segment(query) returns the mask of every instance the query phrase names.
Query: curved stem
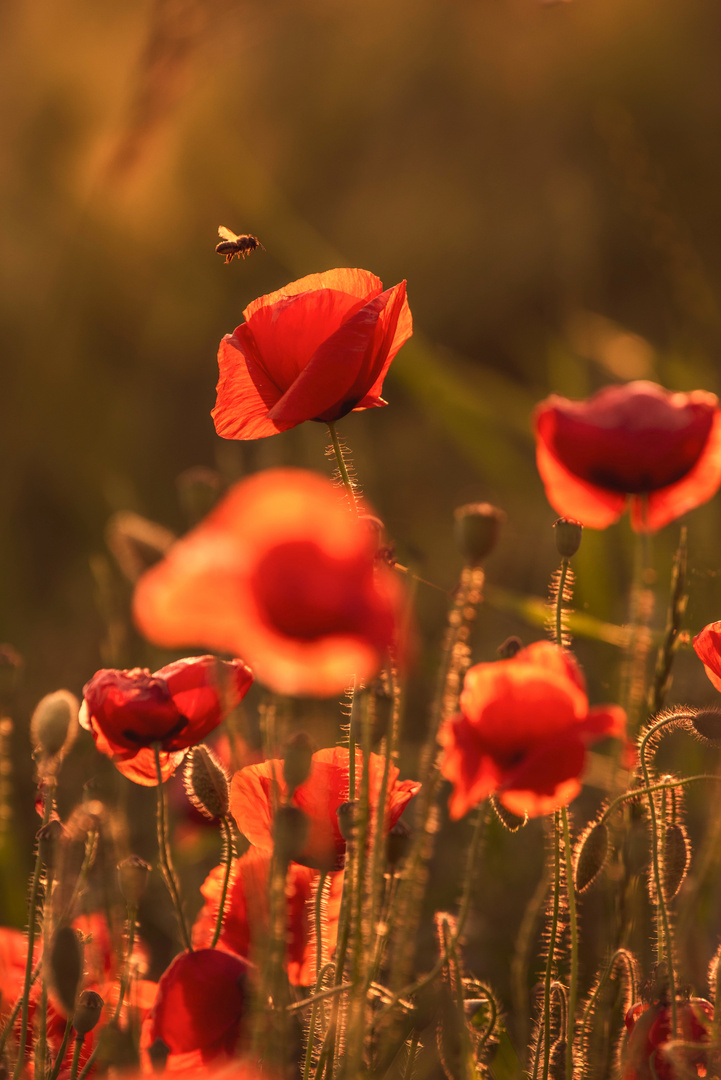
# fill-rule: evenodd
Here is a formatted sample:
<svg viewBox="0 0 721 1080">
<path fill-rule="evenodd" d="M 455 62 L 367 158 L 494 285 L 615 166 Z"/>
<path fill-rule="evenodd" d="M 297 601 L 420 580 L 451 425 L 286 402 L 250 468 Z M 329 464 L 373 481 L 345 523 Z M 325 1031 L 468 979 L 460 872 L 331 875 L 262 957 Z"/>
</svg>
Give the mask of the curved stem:
<svg viewBox="0 0 721 1080">
<path fill-rule="evenodd" d="M 326 872 L 321 872 L 315 899 L 314 920 L 316 944 L 316 977 L 314 993 L 318 993 L 324 969 L 322 963 L 323 950 L 322 945 L 322 905 L 323 893 L 327 876 Z M 312 1063 L 318 1002 L 313 1002 L 307 1037 L 307 1044 L 303 1075 L 303 1080 L 308 1080 Z"/>
<path fill-rule="evenodd" d="M 660 782 L 647 786 L 636 788 L 617 797 L 608 805 L 598 820 L 597 825 L 603 824 L 611 814 L 619 805 L 645 795 L 656 792 L 684 786 L 701 781 L 721 781 L 721 776 L 714 774 L 699 774 L 689 777 Z"/>
<path fill-rule="evenodd" d="M 214 934 L 211 943 L 211 949 L 216 947 L 221 933 L 223 922 L 225 905 L 227 897 L 228 888 L 232 865 L 232 835 L 228 819 L 225 815 L 221 820 L 224 833 L 225 853 L 225 869 L 219 906 L 216 924 Z"/>
<path fill-rule="evenodd" d="M 182 907 L 180 895 L 170 857 L 167 840 L 167 832 L 165 806 L 165 796 L 160 759 L 160 744 L 155 742 L 153 746 L 155 757 L 157 780 L 157 833 L 160 865 L 176 912 L 184 948 L 192 952 L 192 946 Z"/>
<path fill-rule="evenodd" d="M 52 1071 L 48 1080 L 57 1080 L 66 1052 L 72 1029 L 72 1017 L 68 1016 L 62 1042 L 54 1063 Z"/>
</svg>

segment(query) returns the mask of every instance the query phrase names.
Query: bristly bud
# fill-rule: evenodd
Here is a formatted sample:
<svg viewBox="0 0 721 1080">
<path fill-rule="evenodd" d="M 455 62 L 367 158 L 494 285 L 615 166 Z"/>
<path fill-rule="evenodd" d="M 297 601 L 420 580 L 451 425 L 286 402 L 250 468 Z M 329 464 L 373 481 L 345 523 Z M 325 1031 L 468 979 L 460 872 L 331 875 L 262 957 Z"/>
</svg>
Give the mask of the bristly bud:
<svg viewBox="0 0 721 1080">
<path fill-rule="evenodd" d="M 286 741 L 283 753 L 283 777 L 288 790 L 288 797 L 292 796 L 293 792 L 308 779 L 311 770 L 314 745 L 307 733 L 301 731 L 293 735 Z"/>
<path fill-rule="evenodd" d="M 83 950 L 76 931 L 69 925 L 58 927 L 54 935 L 50 952 L 50 979 L 66 1014 L 71 1015 L 75 1007 L 76 997 L 82 974 L 83 962 Z"/>
<path fill-rule="evenodd" d="M 19 653 L 10 644 L 0 644 L 0 715 L 4 714 L 12 703 L 16 694 L 20 671 L 23 661 Z"/>
<path fill-rule="evenodd" d="M 193 804 L 203 815 L 210 819 L 226 817 L 229 811 L 229 778 L 223 766 L 215 754 L 206 746 L 201 744 L 194 747 L 189 753 L 184 772 L 184 785 L 186 793 Z"/>
<path fill-rule="evenodd" d="M 467 564 L 471 566 L 480 566 L 496 546 L 501 526 L 506 516 L 504 512 L 488 503 L 477 503 L 463 505 L 454 511 L 454 533 L 457 546 Z"/>
<path fill-rule="evenodd" d="M 107 545 L 123 574 L 131 583 L 135 583 L 144 572 L 162 559 L 176 538 L 172 532 L 160 525 L 133 512 L 121 511 L 112 516 L 107 524 L 105 536 Z"/>
<path fill-rule="evenodd" d="M 512 658 L 524 647 L 522 640 L 518 636 L 512 635 L 505 640 L 497 649 L 498 658 L 503 660 Z"/>
<path fill-rule="evenodd" d="M 136 908 L 145 892 L 152 867 L 144 860 L 136 855 L 130 855 L 119 863 L 117 868 L 119 889 L 125 902 L 129 907 Z"/>
<path fill-rule="evenodd" d="M 664 827 L 663 860 L 663 886 L 665 899 L 669 901 L 677 894 L 685 878 L 691 856 L 690 843 L 682 825 L 675 823 L 667 823 Z"/>
<path fill-rule="evenodd" d="M 357 804 L 357 800 L 348 800 L 339 805 L 337 811 L 337 815 L 340 833 L 344 840 L 348 843 L 352 841 L 354 835 Z"/>
<path fill-rule="evenodd" d="M 59 818 L 52 818 L 37 831 L 36 838 L 40 857 L 46 868 L 54 871 L 58 863 L 58 856 L 59 848 L 68 837 L 68 833 Z"/>
<path fill-rule="evenodd" d="M 498 798 L 493 797 L 490 801 L 493 808 L 498 818 L 507 830 L 513 833 L 516 832 L 526 824 L 528 820 L 528 815 L 522 817 L 508 810 Z"/>
<path fill-rule="evenodd" d="M 549 1069 L 548 1076 L 549 1080 L 565 1080 L 566 1074 L 566 1068 L 565 1061 L 567 1044 L 565 1039 L 560 1038 L 551 1046 L 549 1062 Z"/>
<path fill-rule="evenodd" d="M 561 518 L 554 523 L 554 537 L 558 553 L 563 558 L 570 558 L 576 554 L 581 544 L 583 525 L 573 519 Z"/>
<path fill-rule="evenodd" d="M 304 850 L 307 843 L 310 825 L 309 818 L 300 808 L 292 805 L 286 805 L 278 808 L 274 823 L 274 845 L 281 862 L 300 861 L 303 857 Z"/>
<path fill-rule="evenodd" d="M 386 846 L 386 854 L 388 866 L 392 869 L 398 866 L 405 858 L 410 848 L 411 829 L 404 821 L 400 820 L 388 831 Z"/>
<path fill-rule="evenodd" d="M 74 741 L 78 730 L 79 701 L 69 690 L 59 690 L 43 697 L 37 705 L 30 720 L 30 738 L 35 751 L 43 759 L 53 758 L 58 754 L 67 752 Z"/>
<path fill-rule="evenodd" d="M 216 471 L 202 466 L 196 466 L 183 471 L 176 479 L 176 485 L 180 504 L 190 524 L 195 525 L 210 512 L 220 496 L 222 485 L 221 477 Z"/>
<path fill-rule="evenodd" d="M 596 878 L 603 868 L 606 862 L 608 853 L 608 832 L 604 822 L 597 822 L 592 824 L 581 834 L 574 853 L 574 882 L 578 893 L 584 892 Z"/>
<path fill-rule="evenodd" d="M 77 1034 L 84 1038 L 98 1023 L 104 1004 L 104 1000 L 97 992 L 90 990 L 85 990 L 80 995 L 72 1020 L 72 1025 Z"/>
<path fill-rule="evenodd" d="M 389 685 L 387 677 L 380 676 L 375 678 L 357 694 L 351 714 L 351 731 L 356 745 L 362 746 L 364 738 L 364 712 L 369 711 L 371 722 L 371 745 L 376 746 L 387 734 L 393 713 L 393 695 Z"/>
<path fill-rule="evenodd" d="M 690 725 L 694 732 L 702 739 L 708 742 L 714 746 L 721 746 L 721 709 L 711 707 L 707 707 L 698 711 L 690 721 Z"/>
</svg>

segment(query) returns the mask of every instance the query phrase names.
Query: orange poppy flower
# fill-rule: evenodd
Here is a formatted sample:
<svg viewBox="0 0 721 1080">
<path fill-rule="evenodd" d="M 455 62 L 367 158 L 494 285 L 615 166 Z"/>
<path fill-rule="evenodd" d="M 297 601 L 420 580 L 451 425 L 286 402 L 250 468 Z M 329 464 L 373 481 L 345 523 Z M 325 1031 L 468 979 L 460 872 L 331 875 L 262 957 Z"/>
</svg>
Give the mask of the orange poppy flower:
<svg viewBox="0 0 721 1080">
<path fill-rule="evenodd" d="M 135 590 L 134 611 L 137 625 L 150 640 L 169 647 L 193 643 L 245 657 L 259 679 L 278 693 L 325 696 L 340 693 L 355 676 L 363 680 L 375 674 L 392 639 L 401 597 L 397 579 L 387 567 L 375 565 L 376 537 L 349 513 L 342 497 L 330 481 L 314 473 L 295 469 L 266 470 L 236 485 L 205 520 L 170 549 L 167 558 L 142 576 Z"/>
<path fill-rule="evenodd" d="M 218 355 L 220 374 L 213 416 L 217 433 L 228 439 L 256 439 L 287 430 L 309 419 L 333 422 L 351 411 L 386 405 L 381 396 L 383 380 L 393 358 L 412 333 L 412 320 L 406 297 L 406 281 L 384 291 L 381 280 L 365 270 L 343 268 L 310 275 L 252 302 L 243 312 L 246 321 L 222 339 Z"/>
<path fill-rule="evenodd" d="M 319 750 L 313 754 L 311 770 L 307 780 L 295 789 L 290 803 L 302 809 L 309 819 L 308 838 L 304 849 L 297 861 L 305 865 L 326 870 L 342 868 L 346 846 L 339 827 L 337 813 L 339 806 L 349 799 L 349 750 L 343 746 Z M 278 786 L 278 794 L 281 802 L 286 794 L 282 761 L 276 760 L 244 767 L 232 778 L 230 803 L 231 811 L 241 831 L 253 845 L 263 852 L 271 853 L 273 846 L 273 811 L 272 786 L 274 779 Z M 398 782 L 399 770 L 391 764 L 388 781 L 386 812 L 386 832 L 395 825 L 409 801 L 420 791 L 420 783 L 408 780 Z M 378 802 L 385 759 L 372 753 L 369 761 L 370 805 L 375 807 Z M 362 753 L 356 751 L 356 776 L 360 778 L 362 767 Z"/>
<path fill-rule="evenodd" d="M 706 626 L 693 640 L 693 646 L 696 653 L 703 663 L 707 676 L 717 689 L 721 691 L 721 622 L 717 621 Z"/>
<path fill-rule="evenodd" d="M 721 412 L 715 395 L 701 391 L 673 394 L 652 382 L 640 381 L 605 388 L 584 401 L 573 401 L 554 395 L 538 405 L 533 416 L 537 443 L 537 463 L 549 502 L 558 513 L 594 528 L 604 528 L 618 520 L 630 499 L 631 525 L 638 532 L 655 531 L 710 499 L 721 485 Z"/>
<path fill-rule="evenodd" d="M 259 951 L 269 932 L 268 890 L 271 858 L 269 854 L 252 849 L 239 859 L 234 860 L 218 946 L 247 959 Z M 316 870 L 291 862 L 286 885 L 287 911 L 286 963 L 289 983 L 299 986 L 313 985 L 316 977 L 312 919 L 312 902 L 319 875 Z M 221 865 L 211 870 L 201 889 L 205 902 L 193 925 L 192 938 L 194 948 L 208 947 L 213 939 L 226 867 Z M 336 944 L 339 900 L 342 889 L 343 872 L 332 875 L 329 895 L 324 918 L 324 946 L 331 954 Z"/>
<path fill-rule="evenodd" d="M 146 669 L 119 670 L 101 669 L 84 686 L 79 722 L 92 733 L 98 749 L 112 759 L 119 771 L 136 783 L 154 787 L 158 783 L 153 743 L 160 743 L 161 777 L 166 781 L 182 760 L 187 749 L 201 741 L 246 694 L 253 680 L 250 670 L 239 659 L 223 663 L 210 655 L 178 660 L 152 674 Z"/>
<path fill-rule="evenodd" d="M 476 665 L 468 670 L 460 698 L 461 713 L 444 724 L 438 737 L 445 750 L 441 772 L 454 785 L 450 803 L 451 818 L 458 819 L 493 793 L 507 808 L 518 815 L 541 816 L 571 802 L 579 792 L 587 742 L 609 735 L 623 736 L 626 715 L 617 705 L 589 709 L 583 676 L 569 653 L 550 642 L 540 641 L 521 650 L 511 659 Z"/>
<path fill-rule="evenodd" d="M 692 998 L 678 1006 L 677 1013 L 678 1032 L 674 1038 L 671 1031 L 671 1009 L 669 1004 L 640 1002 L 631 1008 L 624 1019 L 630 1033 L 624 1056 L 622 1080 L 681 1080 L 691 1076 L 708 1077 L 709 1054 L 702 1044 L 710 1043 L 714 1007 L 704 999 Z M 673 1043 L 673 1056 L 666 1053 L 666 1046 L 670 1050 Z"/>
</svg>

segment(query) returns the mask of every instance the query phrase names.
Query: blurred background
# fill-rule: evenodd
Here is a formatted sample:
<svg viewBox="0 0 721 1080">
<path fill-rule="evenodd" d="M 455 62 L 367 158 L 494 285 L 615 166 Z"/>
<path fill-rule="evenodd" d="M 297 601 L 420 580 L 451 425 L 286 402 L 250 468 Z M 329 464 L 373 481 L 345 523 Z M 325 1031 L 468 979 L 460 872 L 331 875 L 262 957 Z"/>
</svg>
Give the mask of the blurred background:
<svg viewBox="0 0 721 1080">
<path fill-rule="evenodd" d="M 401 559 L 443 590 L 452 590 L 461 564 L 450 533 L 453 507 L 472 500 L 491 500 L 509 515 L 500 544 L 487 566 L 493 601 L 480 614 L 474 656 L 488 660 L 510 632 L 532 641 L 544 632 L 514 614 L 514 595 L 544 597 L 557 560 L 551 528 L 554 519 L 535 468 L 530 413 L 549 392 L 581 397 L 609 381 L 649 377 L 675 390 L 719 390 L 721 231 L 721 10 L 715 0 L 372 0 L 350 5 L 321 0 L 33 0 L 6 0 L 0 11 L 0 323 L 3 341 L 0 404 L 0 634 L 24 659 L 15 703 L 13 801 L 29 838 L 32 777 L 25 732 L 28 716 L 41 694 L 65 685 L 76 693 L 99 666 L 159 665 L 126 621 L 130 585 L 105 542 L 108 522 L 119 511 L 136 511 L 178 534 L 189 524 L 176 478 L 195 465 L 217 470 L 221 485 L 254 469 L 285 462 L 327 471 L 324 428 L 312 423 L 272 439 L 239 445 L 218 439 L 212 424 L 218 339 L 238 325 L 247 302 L 307 273 L 344 265 L 371 269 L 388 286 L 405 277 L 417 333 L 394 362 L 385 387 L 389 408 L 350 415 L 340 424 L 365 492 L 386 522 Z M 576 561 L 576 608 L 617 624 L 626 620 L 634 541 L 626 522 L 603 533 L 587 533 Z M 689 516 L 690 631 L 720 616 L 719 499 Z M 421 651 L 406 722 L 407 772 L 426 722 L 425 690 L 432 682 L 448 597 L 441 590 L 417 587 Z M 579 643 L 594 701 L 612 699 L 618 688 L 618 650 L 605 641 Z M 214 251 L 218 224 L 258 236 L 266 248 L 227 267 Z M 713 702 L 715 693 L 689 651 L 678 658 L 675 699 Z M 499 978 L 525 902 L 524 884 L 501 929 L 482 913 Z M 678 524 L 652 542 L 659 587 L 656 622 L 662 627 Z M 541 864 L 537 831 L 511 868 L 498 840 L 498 866 L 533 879 Z M 76 754 L 79 776 L 95 769 L 89 737 Z M 5 912 L 22 923 L 22 887 Z M 488 882 L 490 912 L 508 878 Z M 701 944 L 694 975 L 709 961 Z"/>
</svg>

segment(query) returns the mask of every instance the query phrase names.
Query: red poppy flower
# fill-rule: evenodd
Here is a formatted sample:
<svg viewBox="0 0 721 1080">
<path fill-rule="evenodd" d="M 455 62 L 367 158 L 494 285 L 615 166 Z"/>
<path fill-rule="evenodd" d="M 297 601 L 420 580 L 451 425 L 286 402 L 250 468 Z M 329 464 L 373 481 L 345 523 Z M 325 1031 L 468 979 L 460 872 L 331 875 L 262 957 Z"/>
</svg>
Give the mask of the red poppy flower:
<svg viewBox="0 0 721 1080">
<path fill-rule="evenodd" d="M 679 1003 L 677 1010 L 677 1025 L 676 1046 L 672 1048 L 671 1021 L 671 1010 L 668 1004 L 638 1003 L 627 1012 L 625 1022 L 630 1034 L 624 1056 L 623 1080 L 679 1080 L 693 1076 L 708 1077 L 708 1055 L 703 1046 L 694 1047 L 688 1044 L 705 1044 L 710 1041 L 714 1007 L 704 999 L 691 998 L 687 1003 Z"/>
<path fill-rule="evenodd" d="M 703 663 L 707 675 L 712 683 L 717 689 L 721 690 L 721 622 L 715 622 L 704 627 L 700 633 L 693 638 L 693 646 L 696 653 Z"/>
<path fill-rule="evenodd" d="M 174 772 L 188 748 L 201 741 L 245 695 L 253 680 L 250 670 L 239 659 L 223 663 L 210 655 L 177 660 L 152 675 L 147 669 L 120 670 L 102 669 L 83 688 L 84 697 L 79 722 L 92 733 L 98 749 L 112 759 L 119 771 L 138 784 L 152 787 L 158 783 L 153 744 L 160 743 L 161 772 L 164 781 Z"/>
<path fill-rule="evenodd" d="M 268 889 L 271 858 L 265 853 L 252 849 L 232 864 L 231 879 L 218 946 L 247 959 L 257 952 L 269 933 Z M 293 985 L 305 986 L 314 984 L 316 975 L 312 920 L 312 903 L 315 889 L 320 879 L 316 870 L 291 862 L 286 883 L 287 913 L 286 962 L 289 981 Z M 205 903 L 193 925 L 192 940 L 195 948 L 209 946 L 213 938 L 221 896 L 225 867 L 221 865 L 212 870 L 201 888 Z M 330 953 L 335 947 L 337 932 L 337 910 L 334 917 L 325 919 L 324 948 Z M 343 876 L 342 872 L 334 875 L 331 885 L 333 896 L 337 895 Z"/>
<path fill-rule="evenodd" d="M 339 806 L 349 799 L 349 750 L 343 747 L 334 747 L 320 750 L 313 754 L 311 770 L 308 779 L 295 790 L 290 803 L 303 810 L 309 820 L 309 832 L 306 846 L 297 861 L 305 865 L 322 869 L 342 869 L 346 845 L 339 828 L 337 814 Z M 255 847 L 269 854 L 273 849 L 272 793 L 273 779 L 278 785 L 278 793 L 281 800 L 286 796 L 282 761 L 274 760 L 246 767 L 235 774 L 231 783 L 230 808 L 240 830 Z M 407 780 L 398 783 L 399 770 L 391 764 L 388 781 L 386 812 L 386 832 L 395 825 L 409 801 L 421 789 L 418 782 Z M 370 806 L 376 806 L 378 802 L 385 759 L 372 753 L 369 761 Z M 356 776 L 360 778 L 362 767 L 362 754 L 356 751 Z"/>
<path fill-rule="evenodd" d="M 382 282 L 372 274 L 359 269 L 338 269 L 307 276 L 253 302 L 242 312 L 246 321 L 222 339 L 218 356 L 220 372 L 216 406 L 212 413 L 218 435 L 231 439 L 252 439 L 273 435 L 311 419 L 332 422 L 352 411 L 385 405 L 381 393 L 384 377 L 396 353 L 412 334 L 412 320 L 406 297 L 406 281 L 384 291 Z"/>
<path fill-rule="evenodd" d="M 537 446 L 537 462 L 549 502 L 558 513 L 594 528 L 605 528 L 621 517 L 629 498 L 632 526 L 637 532 L 654 531 L 709 500 L 721 486 L 721 414 L 716 396 L 707 392 L 671 393 L 651 382 L 641 381 L 605 388 L 584 401 L 573 401 L 553 395 L 537 406 L 534 417 Z"/>
<path fill-rule="evenodd" d="M 400 599 L 399 585 L 390 569 L 375 566 L 376 538 L 351 515 L 333 483 L 316 474 L 291 468 L 261 472 L 235 486 L 212 513 L 171 549 L 166 559 L 147 572 L 136 588 L 134 609 L 137 625 L 150 640 L 168 646 L 194 643 L 244 656 L 258 678 L 279 693 L 329 695 L 343 691 L 354 675 L 363 680 L 375 673 L 392 638 Z"/>
<path fill-rule="evenodd" d="M 468 670 L 460 700 L 461 713 L 444 724 L 438 737 L 445 750 L 441 772 L 455 787 L 450 800 L 450 817 L 458 819 L 491 794 L 495 794 L 508 809 L 519 815 L 540 816 L 569 803 L 579 792 L 587 742 L 609 735 L 622 736 L 625 725 L 625 714 L 617 705 L 589 709 L 583 676 L 570 654 L 550 642 L 541 641 L 521 650 L 511 659 L 477 665 Z"/>
<path fill-rule="evenodd" d="M 233 1057 L 241 1032 L 246 999 L 245 990 L 247 963 L 240 957 L 219 949 L 199 949 L 179 954 L 161 976 L 156 1000 L 143 1027 L 142 1046 L 146 1051 L 158 1039 L 165 1043 L 172 1057 L 178 1055 L 193 1055 L 182 1060 L 185 1066 L 225 1060 Z"/>
</svg>

